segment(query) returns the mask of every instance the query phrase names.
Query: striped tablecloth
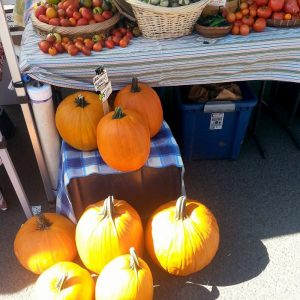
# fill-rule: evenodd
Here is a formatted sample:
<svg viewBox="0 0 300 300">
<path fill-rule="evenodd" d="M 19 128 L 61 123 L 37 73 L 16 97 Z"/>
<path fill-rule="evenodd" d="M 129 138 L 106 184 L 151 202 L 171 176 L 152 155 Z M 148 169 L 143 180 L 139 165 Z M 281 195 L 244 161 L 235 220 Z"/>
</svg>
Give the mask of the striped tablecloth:
<svg viewBox="0 0 300 300">
<path fill-rule="evenodd" d="M 253 80 L 274 80 L 296 82 L 300 82 L 300 28 L 290 28 L 286 29 L 270 28 L 261 33 L 252 33 L 246 37 L 229 35 L 223 38 L 212 40 L 206 40 L 196 34 L 175 39 L 157 41 L 143 38 L 134 39 L 128 48 L 117 47 L 112 50 L 106 49 L 102 52 L 94 53 L 90 56 L 79 55 L 74 57 L 65 54 L 52 57 L 41 52 L 38 48 L 38 41 L 41 39 L 33 29 L 31 22 L 29 22 L 24 33 L 20 61 L 21 71 L 28 74 L 33 78 L 54 85 L 77 89 L 93 89 L 92 80 L 97 66 L 102 65 L 106 67 L 114 89 L 119 89 L 130 82 L 132 75 L 138 76 L 141 81 L 146 82 L 153 86 L 173 86 L 178 85 Z M 205 41 L 209 41 L 208 45 Z"/>
</svg>

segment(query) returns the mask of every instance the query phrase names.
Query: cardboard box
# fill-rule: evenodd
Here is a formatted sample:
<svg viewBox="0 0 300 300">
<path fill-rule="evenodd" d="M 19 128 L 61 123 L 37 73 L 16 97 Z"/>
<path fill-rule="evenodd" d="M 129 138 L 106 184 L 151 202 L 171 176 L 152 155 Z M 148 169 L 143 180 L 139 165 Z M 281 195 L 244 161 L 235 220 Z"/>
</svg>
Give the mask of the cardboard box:
<svg viewBox="0 0 300 300">
<path fill-rule="evenodd" d="M 239 4 L 239 0 L 212 0 L 204 9 L 202 15 L 214 15 L 218 13 L 220 7 L 226 7 L 227 10 L 231 12 L 235 12 Z"/>
</svg>

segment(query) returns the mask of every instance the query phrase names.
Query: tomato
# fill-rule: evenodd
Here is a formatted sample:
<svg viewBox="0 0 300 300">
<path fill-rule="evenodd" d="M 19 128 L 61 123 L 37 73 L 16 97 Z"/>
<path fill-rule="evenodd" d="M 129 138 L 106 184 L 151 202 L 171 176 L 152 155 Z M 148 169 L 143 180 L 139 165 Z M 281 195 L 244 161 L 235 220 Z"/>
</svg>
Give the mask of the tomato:
<svg viewBox="0 0 300 300">
<path fill-rule="evenodd" d="M 52 56 L 58 55 L 56 54 L 58 53 L 57 49 L 53 46 L 48 49 L 48 53 Z"/>
<path fill-rule="evenodd" d="M 84 42 L 84 44 L 87 48 L 92 49 L 94 44 L 93 40 L 91 39 L 85 39 Z"/>
<path fill-rule="evenodd" d="M 240 10 L 242 10 L 248 8 L 248 3 L 246 2 L 244 2 L 240 4 Z"/>
<path fill-rule="evenodd" d="M 229 23 L 233 23 L 236 19 L 236 18 L 235 14 L 231 12 L 232 13 L 228 13 L 226 19 Z"/>
<path fill-rule="evenodd" d="M 61 26 L 66 27 L 71 27 L 72 25 L 70 21 L 68 19 L 62 18 L 60 21 Z"/>
<path fill-rule="evenodd" d="M 94 14 L 93 19 L 94 17 L 94 19 L 97 23 L 104 22 L 106 19 L 100 14 Z"/>
<path fill-rule="evenodd" d="M 114 48 L 115 46 L 113 41 L 111 40 L 106 40 L 105 42 L 105 46 L 110 49 Z"/>
<path fill-rule="evenodd" d="M 285 13 L 294 14 L 298 13 L 300 9 L 299 8 L 297 1 L 298 0 L 286 0 L 285 3 L 284 7 L 284 11 Z"/>
<path fill-rule="evenodd" d="M 249 14 L 249 10 L 250 9 L 246 8 L 241 11 L 244 17 L 245 16 Z"/>
<path fill-rule="evenodd" d="M 101 51 L 103 49 L 102 44 L 99 40 L 98 42 L 96 42 L 93 46 L 93 50 L 97 52 Z"/>
<path fill-rule="evenodd" d="M 132 33 L 128 31 L 126 35 L 124 36 L 127 37 L 130 41 L 133 37 L 133 34 Z"/>
<path fill-rule="evenodd" d="M 257 14 L 257 9 L 253 8 L 250 8 L 249 12 L 250 16 L 255 17 Z"/>
<path fill-rule="evenodd" d="M 72 26 L 76 26 L 77 22 L 75 18 L 71 17 L 73 18 L 69 18 L 69 20 Z"/>
<path fill-rule="evenodd" d="M 70 45 L 67 50 L 68 54 L 72 56 L 73 56 L 77 55 L 79 51 L 76 47 L 75 45 Z"/>
<path fill-rule="evenodd" d="M 292 15 L 288 13 L 286 14 L 284 14 L 284 20 L 291 20 L 292 19 Z"/>
<path fill-rule="evenodd" d="M 235 15 L 236 16 L 236 20 L 241 20 L 243 16 L 244 15 L 240 12 L 236 12 Z"/>
<path fill-rule="evenodd" d="M 66 36 L 62 38 L 62 42 L 68 43 L 70 40 L 70 38 Z"/>
<path fill-rule="evenodd" d="M 270 7 L 266 6 L 261 6 L 263 7 L 259 7 L 257 10 L 257 15 L 259 18 L 263 18 L 267 19 L 270 18 L 271 14 L 272 16 L 272 9 Z"/>
<path fill-rule="evenodd" d="M 251 16 L 244 16 L 242 20 L 242 23 L 247 25 L 251 27 L 254 23 L 254 18 Z"/>
<path fill-rule="evenodd" d="M 80 41 L 76 41 L 75 44 L 74 44 L 77 49 L 81 51 L 82 47 L 83 49 L 84 44 Z"/>
<path fill-rule="evenodd" d="M 89 25 L 88 24 L 89 21 L 85 18 L 80 18 L 77 22 L 77 26 Z"/>
<path fill-rule="evenodd" d="M 82 17 L 87 19 L 88 20 L 92 19 L 93 17 L 92 11 L 89 9 L 85 7 L 81 7 L 79 11 L 81 13 Z"/>
<path fill-rule="evenodd" d="M 275 20 L 283 20 L 284 18 L 284 13 L 282 12 L 274 12 L 272 16 L 272 19 Z"/>
<path fill-rule="evenodd" d="M 59 17 L 65 17 L 66 15 L 66 11 L 63 9 L 58 9 L 58 11 L 57 12 Z"/>
<path fill-rule="evenodd" d="M 46 13 L 46 7 L 42 5 L 39 5 L 35 11 L 35 15 L 38 19 L 40 15 L 45 15 Z"/>
<path fill-rule="evenodd" d="M 240 34 L 246 36 L 244 35 L 248 35 L 250 31 L 250 27 L 246 24 L 242 24 L 240 27 Z"/>
<path fill-rule="evenodd" d="M 258 18 L 258 20 L 257 18 L 253 25 L 253 30 L 257 32 L 261 32 L 265 29 L 266 25 L 266 19 L 262 18 Z"/>
<path fill-rule="evenodd" d="M 124 36 L 127 32 L 127 29 L 125 28 L 119 28 L 119 30 Z"/>
<path fill-rule="evenodd" d="M 104 1 L 100 0 L 92 0 L 92 3 L 94 7 L 98 7 L 102 6 L 102 2 Z"/>
<path fill-rule="evenodd" d="M 259 7 L 262 6 L 266 6 L 268 4 L 268 0 L 254 0 L 255 4 Z"/>
<path fill-rule="evenodd" d="M 128 43 L 126 39 L 125 41 L 124 37 L 121 41 L 120 39 L 119 46 L 123 48 L 124 48 L 128 46 Z"/>
<path fill-rule="evenodd" d="M 249 6 L 253 4 L 254 2 L 254 0 L 247 0 L 247 2 Z"/>
<path fill-rule="evenodd" d="M 234 35 L 238 35 L 240 31 L 240 26 L 236 25 L 235 24 L 232 28 L 231 33 Z"/>
<path fill-rule="evenodd" d="M 65 49 L 63 45 L 61 44 L 63 43 L 57 42 L 53 45 L 55 47 L 58 53 L 64 53 L 65 51 Z"/>
<path fill-rule="evenodd" d="M 233 24 L 235 25 L 233 26 L 238 26 L 238 27 L 242 25 L 242 23 L 243 25 L 242 20 L 236 20 Z"/>
<path fill-rule="evenodd" d="M 47 8 L 46 13 L 46 15 L 49 19 L 57 17 L 57 15 L 58 15 L 56 10 L 52 7 L 48 7 L 50 8 Z"/>
<path fill-rule="evenodd" d="M 121 41 L 122 37 L 114 35 L 112 38 L 113 43 L 114 41 L 115 46 L 119 46 L 119 42 Z"/>
<path fill-rule="evenodd" d="M 84 55 L 89 56 L 91 55 L 91 49 L 85 46 L 84 45 L 82 49 L 81 50 L 81 51 Z"/>
<path fill-rule="evenodd" d="M 269 0 L 268 6 L 272 9 L 273 12 L 277 12 L 282 10 L 284 6 L 285 0 Z"/>
<path fill-rule="evenodd" d="M 38 45 L 40 50 L 45 53 L 48 53 L 48 51 L 51 45 L 48 41 L 44 40 L 43 40 L 39 42 Z"/>
<path fill-rule="evenodd" d="M 102 15 L 106 20 L 110 19 L 113 15 L 114 14 L 110 11 L 104 11 L 102 14 Z"/>
<path fill-rule="evenodd" d="M 56 42 L 56 37 L 53 33 L 49 33 L 48 35 L 47 33 L 46 40 L 47 41 L 51 44 L 54 44 L 52 43 Z"/>
<path fill-rule="evenodd" d="M 49 18 L 45 15 L 39 15 L 38 19 L 40 19 L 38 20 L 44 23 L 47 23 L 48 25 L 49 21 Z"/>
</svg>

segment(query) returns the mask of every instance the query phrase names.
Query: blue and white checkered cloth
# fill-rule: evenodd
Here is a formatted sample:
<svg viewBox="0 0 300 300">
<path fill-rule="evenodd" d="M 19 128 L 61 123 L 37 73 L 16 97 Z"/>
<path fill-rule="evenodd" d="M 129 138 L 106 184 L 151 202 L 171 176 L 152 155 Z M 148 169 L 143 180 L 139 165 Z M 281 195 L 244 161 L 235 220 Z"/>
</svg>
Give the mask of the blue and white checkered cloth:
<svg viewBox="0 0 300 300">
<path fill-rule="evenodd" d="M 94 151 L 84 152 L 76 150 L 63 141 L 61 149 L 61 158 L 59 174 L 58 193 L 57 192 L 56 210 L 57 212 L 66 216 L 76 224 L 76 220 L 71 201 L 67 190 L 67 186 L 72 178 L 76 178 L 86 176 L 97 173 L 102 175 L 122 173 L 121 172 L 110 168 L 102 159 L 97 150 Z M 149 157 L 146 166 L 154 168 L 161 168 L 173 165 L 183 169 L 184 170 L 179 148 L 167 123 L 164 121 L 161 129 L 157 135 L 151 140 L 151 148 Z M 185 194 L 183 180 L 183 175 L 182 178 L 182 190 Z"/>
</svg>

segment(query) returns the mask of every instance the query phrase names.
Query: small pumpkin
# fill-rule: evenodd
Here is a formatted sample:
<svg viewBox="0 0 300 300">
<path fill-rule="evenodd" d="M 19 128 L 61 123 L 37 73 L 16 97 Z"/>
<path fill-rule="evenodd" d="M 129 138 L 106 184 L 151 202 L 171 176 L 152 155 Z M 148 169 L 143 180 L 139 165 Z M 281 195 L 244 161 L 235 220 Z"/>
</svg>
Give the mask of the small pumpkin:
<svg viewBox="0 0 300 300">
<path fill-rule="evenodd" d="M 176 201 L 171 201 L 161 206 L 156 210 L 147 223 L 145 240 L 148 252 L 155 263 L 168 272 L 172 274 L 181 276 L 188 275 L 201 270 L 211 262 L 217 252 L 219 245 L 219 230 L 217 222 L 215 218 L 208 208 L 199 202 L 194 200 L 187 200 L 186 197 L 181 197 Z"/>
<path fill-rule="evenodd" d="M 126 254 L 118 257 L 111 261 L 103 270 L 97 280 L 96 287 L 96 300 L 108 299 L 113 300 L 125 299 L 132 300 L 153 300 L 153 280 L 151 272 L 145 261 L 137 257 L 134 248 L 130 247 L 130 254 Z"/>
<path fill-rule="evenodd" d="M 78 299 L 93 300 L 95 295 L 95 284 L 93 279 L 88 271 L 76 264 L 72 262 L 59 262 L 48 269 L 39 276 L 35 285 L 34 290 L 34 299 L 39 300 L 44 299 L 42 300 L 71 299 Z"/>
<path fill-rule="evenodd" d="M 55 117 L 56 126 L 59 133 L 63 140 L 76 149 L 83 151 L 89 151 L 97 149 L 97 143 L 96 132 L 98 123 L 104 114 L 102 105 L 97 94 L 85 91 L 81 91 L 68 96 L 60 103 L 57 109 Z"/>
<path fill-rule="evenodd" d="M 114 112 L 111 112 L 104 116 L 100 121 L 97 128 L 97 135 L 98 147 L 100 154 L 105 162 L 114 169 L 125 172 L 139 170 L 146 162 L 150 152 L 150 134 L 147 126 L 139 115 L 135 112 L 128 110 L 122 110 L 121 107 L 117 107 Z"/>
<path fill-rule="evenodd" d="M 143 229 L 140 217 L 134 208 L 125 201 L 121 200 L 116 200 L 111 196 L 106 199 L 89 206 L 78 221 L 76 232 L 76 243 L 79 255 L 85 266 L 92 271 L 99 274 L 105 266 L 109 262 L 116 257 L 126 253 L 131 246 L 135 247 L 139 255 L 142 255 L 144 246 L 143 239 Z"/>
<path fill-rule="evenodd" d="M 114 106 L 116 107 L 120 106 L 125 109 L 129 109 L 137 112 L 144 118 L 148 125 L 150 130 L 150 136 L 152 137 L 156 135 L 159 131 L 162 125 L 163 119 L 163 111 L 160 99 L 155 90 L 146 84 L 139 83 L 137 78 L 132 78 L 132 84 L 125 87 L 119 91 L 116 97 Z"/>
<path fill-rule="evenodd" d="M 77 253 L 75 239 L 75 225 L 64 216 L 54 213 L 44 213 L 30 218 L 23 224 L 17 233 L 14 242 L 14 251 L 15 255 L 22 266 L 36 274 L 40 274 L 53 265 L 61 261 L 71 261 L 76 257 Z"/>
</svg>

